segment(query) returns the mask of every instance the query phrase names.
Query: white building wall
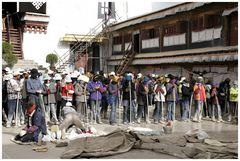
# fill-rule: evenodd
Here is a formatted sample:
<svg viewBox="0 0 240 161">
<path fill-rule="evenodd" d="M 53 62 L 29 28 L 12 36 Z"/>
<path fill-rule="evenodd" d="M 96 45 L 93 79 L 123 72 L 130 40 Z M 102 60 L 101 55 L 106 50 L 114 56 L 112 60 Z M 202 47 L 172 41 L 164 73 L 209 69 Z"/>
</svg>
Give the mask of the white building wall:
<svg viewBox="0 0 240 161">
<path fill-rule="evenodd" d="M 210 40 L 221 38 L 221 35 L 222 27 L 218 27 L 220 28 L 216 28 L 206 29 L 202 31 L 196 32 L 192 32 L 192 43 L 199 42 L 208 41 L 212 41 Z"/>
<path fill-rule="evenodd" d="M 54 53 L 55 50 L 60 56 L 69 50 L 69 45 L 66 43 L 59 42 L 60 38 L 61 38 L 66 34 L 88 34 L 91 29 L 101 22 L 101 20 L 97 19 L 98 7 L 98 0 L 88 1 L 66 0 L 57 0 L 59 1 L 52 0 L 48 0 L 47 3 L 47 15 L 50 16 L 49 22 L 46 34 L 32 33 L 27 32 L 23 34 L 23 45 L 24 59 L 28 59 L 33 60 L 39 64 L 45 67 L 49 67 L 49 64 L 45 62 L 46 56 L 50 53 Z M 116 20 L 112 20 L 110 21 L 122 21 L 135 16 L 139 15 L 144 14 L 151 11 L 151 2 L 138 2 L 138 6 L 136 9 L 136 2 L 122 2 L 118 1 L 120 2 L 115 2 L 115 7 L 117 12 L 117 16 Z"/>
<path fill-rule="evenodd" d="M 149 48 L 159 47 L 159 38 L 154 38 L 152 39 L 142 40 L 142 49 Z"/>
<path fill-rule="evenodd" d="M 46 34 L 42 33 L 42 34 L 31 32 L 33 33 L 25 32 L 23 35 L 23 45 L 24 59 L 28 59 L 33 60 L 39 64 L 45 67 L 49 67 L 49 64 L 45 62 L 46 57 L 49 53 L 53 53 L 57 52 L 59 56 L 63 55 L 65 53 L 69 50 L 69 44 L 65 42 L 59 42 L 60 38 L 64 37 L 65 34 L 88 34 L 91 28 L 97 25 L 101 20 L 97 18 L 97 5 L 98 5 L 97 1 L 90 1 L 86 2 L 70 0 L 66 1 L 67 0 L 61 0 L 57 1 L 47 1 L 47 15 L 50 16 L 49 22 Z"/>
<path fill-rule="evenodd" d="M 184 34 L 169 36 L 164 36 L 163 41 L 163 46 L 167 46 L 180 45 L 186 44 L 186 33 L 182 33 Z"/>
</svg>

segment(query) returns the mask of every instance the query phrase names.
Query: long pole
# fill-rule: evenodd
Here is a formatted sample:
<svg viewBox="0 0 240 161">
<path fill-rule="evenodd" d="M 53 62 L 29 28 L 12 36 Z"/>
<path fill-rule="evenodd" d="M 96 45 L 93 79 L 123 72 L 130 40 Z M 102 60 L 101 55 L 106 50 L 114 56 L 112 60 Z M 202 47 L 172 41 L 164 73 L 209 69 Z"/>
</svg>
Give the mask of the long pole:
<svg viewBox="0 0 240 161">
<path fill-rule="evenodd" d="M 87 86 L 85 84 L 84 91 L 84 97 L 85 105 L 86 119 L 87 125 L 89 123 L 88 116 L 88 110 L 87 105 L 86 92 L 86 88 Z"/>
<path fill-rule="evenodd" d="M 63 121 L 62 120 L 62 116 L 61 118 L 62 114 L 61 115 L 62 111 L 62 104 L 61 106 L 62 102 L 60 105 L 59 113 L 58 118 L 59 116 L 59 122 Z M 60 85 L 56 87 L 59 88 L 57 90 L 59 91 L 56 91 L 61 93 L 61 86 Z"/>
<path fill-rule="evenodd" d="M 220 104 L 219 106 L 219 101 L 216 95 L 215 96 L 215 97 L 217 105 L 218 115 L 218 119 L 219 121 L 222 120 L 221 111 Z"/>
<path fill-rule="evenodd" d="M 119 124 L 117 125 L 120 125 L 120 120 L 121 116 L 120 112 L 121 100 L 121 94 L 119 88 L 118 90 L 118 110 L 119 120 Z"/>
<path fill-rule="evenodd" d="M 98 102 L 98 90 L 97 92 L 96 104 L 95 109 L 95 123 L 96 125 L 97 114 Z"/>
<path fill-rule="evenodd" d="M 191 110 L 193 97 L 193 91 L 190 98 L 190 102 L 189 113 L 189 121 L 191 118 Z"/>
<path fill-rule="evenodd" d="M 160 121 L 164 121 L 164 116 L 163 107 L 163 103 L 162 96 L 161 92 L 158 92 L 159 98 L 160 96 L 161 105 L 162 111 L 161 109 L 161 113 L 162 119 L 161 117 L 162 120 Z M 161 86 L 162 88 L 162 85 Z"/>
<path fill-rule="evenodd" d="M 42 115 L 44 116 L 45 119 L 45 107 L 43 102 L 43 98 L 41 93 L 39 93 L 39 100 L 42 111 Z"/>
<path fill-rule="evenodd" d="M 148 122 L 149 120 L 149 109 L 148 105 L 149 105 L 148 93 L 146 93 L 147 104 L 146 109 L 147 107 L 147 117 L 145 116 L 147 120 L 145 121 Z"/>
<path fill-rule="evenodd" d="M 131 92 L 132 94 L 131 89 L 131 81 L 129 81 L 129 85 L 130 91 L 129 89 L 129 94 L 130 102 L 129 100 L 130 104 L 130 117 L 129 120 L 131 124 L 131 115 L 132 103 Z"/>
<path fill-rule="evenodd" d="M 49 107 L 47 112 L 46 115 L 46 120 L 50 121 L 51 120 L 50 117 L 51 106 L 50 105 L 50 93 L 49 95 L 48 90 L 47 88 L 47 93 L 48 99 L 47 97 L 48 101 L 48 107 Z"/>
<path fill-rule="evenodd" d="M 18 112 L 19 98 L 19 92 L 17 92 L 17 99 L 16 108 L 15 117 L 16 115 L 15 120 L 15 127 L 17 127 L 18 123 Z"/>
<path fill-rule="evenodd" d="M 173 121 L 175 121 L 175 115 L 176 101 L 176 95 L 174 94 L 176 94 L 175 90 L 175 86 L 174 85 L 173 92 L 173 109 L 174 107 L 173 112 Z"/>
</svg>

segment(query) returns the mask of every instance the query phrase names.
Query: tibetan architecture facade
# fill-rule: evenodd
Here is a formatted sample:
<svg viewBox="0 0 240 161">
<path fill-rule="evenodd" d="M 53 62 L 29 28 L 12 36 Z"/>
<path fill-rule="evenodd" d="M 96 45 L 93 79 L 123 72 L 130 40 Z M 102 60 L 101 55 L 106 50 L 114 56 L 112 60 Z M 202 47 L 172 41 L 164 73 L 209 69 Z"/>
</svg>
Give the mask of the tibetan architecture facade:
<svg viewBox="0 0 240 161">
<path fill-rule="evenodd" d="M 182 75 L 188 77 L 192 74 L 196 76 L 202 73 L 204 77 L 215 81 L 219 81 L 227 77 L 237 80 L 238 62 L 238 3 L 230 2 L 214 2 L 192 3 L 184 3 L 162 10 L 134 18 L 112 25 L 108 36 L 109 40 L 105 47 L 108 51 L 106 56 L 108 57 L 106 64 L 108 71 L 112 70 L 122 74 L 125 71 L 132 71 L 136 73 L 140 72 L 146 74 L 152 73 L 159 74 L 166 74 L 170 73 L 178 76 Z"/>
<path fill-rule="evenodd" d="M 42 48 L 40 39 L 41 40 L 46 38 L 47 30 L 49 21 L 49 17 L 46 13 L 46 2 L 2 2 L 2 41 L 12 44 L 13 48 L 13 52 L 18 58 L 19 62 L 16 66 L 16 68 L 22 68 L 27 69 L 39 66 L 34 62 L 37 57 L 38 60 L 38 56 L 41 55 L 41 50 L 38 49 Z"/>
<path fill-rule="evenodd" d="M 69 34 L 65 34 L 65 36 L 60 39 L 60 42 L 64 43 L 68 43 L 70 45 L 71 53 L 69 57 L 67 52 L 66 55 L 67 60 L 70 60 L 69 64 L 72 64 L 74 69 L 79 69 L 82 71 L 94 71 L 96 72 L 101 70 L 102 63 L 101 59 L 102 55 L 102 44 L 105 40 L 105 37 L 96 35 L 89 34 L 89 35 Z M 64 54 L 62 57 L 62 61 L 64 61 Z"/>
</svg>

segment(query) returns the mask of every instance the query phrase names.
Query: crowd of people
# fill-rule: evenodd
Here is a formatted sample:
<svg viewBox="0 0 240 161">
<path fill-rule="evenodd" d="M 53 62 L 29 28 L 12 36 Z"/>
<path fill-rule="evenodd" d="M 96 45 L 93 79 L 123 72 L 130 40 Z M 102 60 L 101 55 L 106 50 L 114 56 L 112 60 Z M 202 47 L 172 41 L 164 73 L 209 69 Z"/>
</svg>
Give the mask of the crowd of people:
<svg viewBox="0 0 240 161">
<path fill-rule="evenodd" d="M 67 118 L 72 122 L 77 122 L 81 128 L 83 128 L 79 119 L 84 122 L 95 124 L 102 124 L 102 119 L 107 119 L 110 125 L 115 125 L 117 122 L 117 117 L 123 124 L 134 123 L 143 123 L 141 122 L 151 123 L 151 119 L 156 124 L 176 120 L 176 112 L 180 111 L 180 121 L 188 121 L 201 122 L 203 117 L 207 117 L 214 121 L 220 122 L 226 118 L 230 123 L 237 115 L 238 91 L 238 84 L 237 80 L 231 81 L 228 77 L 218 84 L 210 81 L 204 82 L 204 78 L 200 76 L 195 79 L 192 78 L 189 80 L 182 76 L 176 77 L 171 74 L 163 75 L 158 75 L 152 74 L 144 75 L 140 73 L 134 74 L 130 72 L 120 75 L 113 72 L 105 75 L 102 71 L 98 73 L 90 72 L 84 74 L 77 71 L 71 73 L 65 72 L 57 73 L 50 70 L 45 73 L 39 73 L 37 69 L 33 69 L 29 71 L 11 71 L 8 67 L 3 69 L 2 82 L 2 105 L 3 103 L 2 117 L 6 127 L 16 126 L 20 126 L 24 124 L 34 124 L 37 128 L 37 134 L 41 130 L 43 134 L 46 133 L 46 127 L 48 123 L 61 124 Z M 153 112 L 150 116 L 150 107 L 154 108 Z M 70 115 L 66 116 L 67 113 L 75 113 Z M 67 126 L 62 126 L 63 130 Z"/>
</svg>

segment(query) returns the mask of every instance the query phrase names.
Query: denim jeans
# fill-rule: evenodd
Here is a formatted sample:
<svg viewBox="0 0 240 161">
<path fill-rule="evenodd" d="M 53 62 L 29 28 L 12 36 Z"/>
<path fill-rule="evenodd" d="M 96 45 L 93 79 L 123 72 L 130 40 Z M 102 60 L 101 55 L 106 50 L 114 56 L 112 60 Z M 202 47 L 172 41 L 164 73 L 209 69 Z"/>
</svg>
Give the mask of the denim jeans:
<svg viewBox="0 0 240 161">
<path fill-rule="evenodd" d="M 226 101 L 228 100 L 224 97 L 220 97 L 219 100 L 219 104 L 221 108 L 221 113 L 222 111 L 221 115 L 222 113 L 222 117 L 228 113 L 229 113 L 229 101 Z"/>
<path fill-rule="evenodd" d="M 113 95 L 113 96 L 110 97 L 110 105 L 111 107 L 110 118 L 109 122 L 110 120 L 110 124 L 112 124 L 116 123 L 116 109 L 118 105 L 118 97 Z"/>
<path fill-rule="evenodd" d="M 17 99 L 12 99 L 14 100 L 8 100 L 8 116 L 7 125 L 11 125 L 11 123 L 13 119 L 13 117 L 14 117 L 17 115 L 14 116 L 15 112 L 16 114 Z M 18 119 L 17 121 L 15 117 L 15 120 L 16 124 L 18 121 L 19 123 L 21 111 L 21 104 L 19 100 L 18 105 L 18 110 L 17 119 Z"/>
<path fill-rule="evenodd" d="M 162 116 L 163 117 L 162 115 L 163 109 L 163 104 L 164 102 L 157 101 L 158 102 L 155 102 L 154 118 L 154 121 L 158 121 L 163 120 Z"/>
<path fill-rule="evenodd" d="M 91 121 L 93 124 L 92 120 L 93 122 L 93 117 L 95 121 L 99 123 L 101 122 L 100 112 L 100 108 L 101 100 L 95 101 L 97 100 L 91 100 L 90 102 L 90 106 L 91 110 L 90 108 L 91 112 Z"/>
<path fill-rule="evenodd" d="M 190 103 L 189 105 L 189 99 L 184 99 L 181 101 L 182 107 L 182 115 L 181 119 L 184 120 L 190 119 L 189 118 L 189 107 Z"/>
<path fill-rule="evenodd" d="M 131 119 L 130 117 L 130 104 L 129 100 L 123 100 L 123 108 L 124 106 L 123 113 L 123 123 L 126 122 L 130 122 L 130 118 L 132 123 L 134 120 L 135 122 L 135 111 L 134 107 L 135 108 L 134 104 L 134 100 L 130 101 L 132 102 L 131 109 Z"/>
<path fill-rule="evenodd" d="M 168 110 L 167 119 L 173 121 L 175 120 L 175 104 L 174 106 L 175 102 L 173 101 L 167 101 L 167 108 Z"/>
<path fill-rule="evenodd" d="M 195 100 L 195 108 L 194 119 L 200 121 L 202 117 L 203 105 L 203 101 Z"/>
<path fill-rule="evenodd" d="M 212 118 L 215 118 L 215 114 L 216 116 L 215 112 L 217 112 L 217 115 L 218 119 L 222 119 L 222 115 L 221 112 L 222 114 L 220 106 L 215 104 L 213 104 L 212 107 Z"/>
</svg>

